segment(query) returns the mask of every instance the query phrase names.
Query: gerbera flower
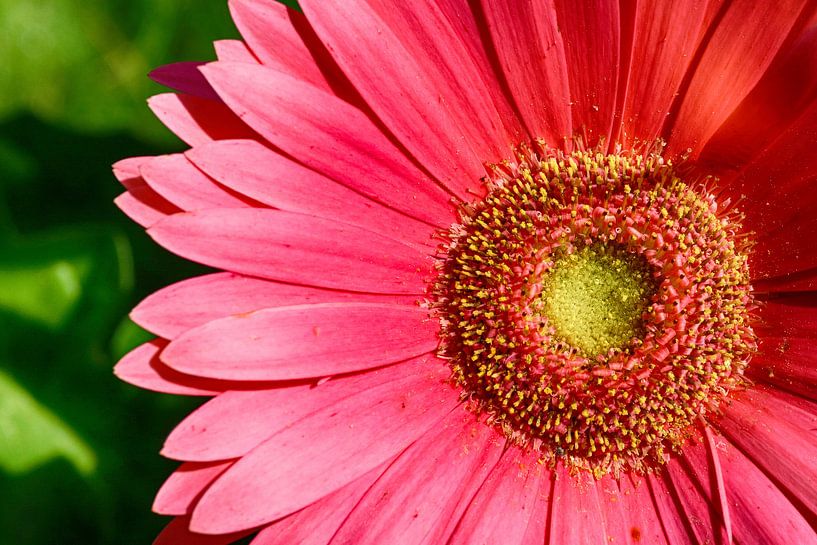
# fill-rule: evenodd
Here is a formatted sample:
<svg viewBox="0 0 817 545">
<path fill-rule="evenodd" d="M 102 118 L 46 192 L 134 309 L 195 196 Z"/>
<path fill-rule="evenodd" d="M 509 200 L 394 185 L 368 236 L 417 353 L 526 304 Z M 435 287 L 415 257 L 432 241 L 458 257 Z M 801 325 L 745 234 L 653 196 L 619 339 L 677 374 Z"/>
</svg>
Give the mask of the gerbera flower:
<svg viewBox="0 0 817 545">
<path fill-rule="evenodd" d="M 269 0 L 232 0 L 229 7 L 245 41 L 216 42 L 217 62 L 175 64 L 155 71 L 154 78 L 180 92 L 151 98 L 152 110 L 192 148 L 183 154 L 124 160 L 114 170 L 128 190 L 116 203 L 167 250 L 222 271 L 169 286 L 141 303 L 131 316 L 158 338 L 127 355 L 115 370 L 127 382 L 160 392 L 213 397 L 172 431 L 161 453 L 183 463 L 159 491 L 153 510 L 176 517 L 156 543 L 226 543 L 254 534 L 253 544 L 401 544 L 814 543 L 817 524 L 817 377 L 814 356 L 817 251 L 814 247 L 817 162 L 817 3 L 804 0 L 774 2 L 460 1 L 302 0 L 303 15 Z"/>
</svg>

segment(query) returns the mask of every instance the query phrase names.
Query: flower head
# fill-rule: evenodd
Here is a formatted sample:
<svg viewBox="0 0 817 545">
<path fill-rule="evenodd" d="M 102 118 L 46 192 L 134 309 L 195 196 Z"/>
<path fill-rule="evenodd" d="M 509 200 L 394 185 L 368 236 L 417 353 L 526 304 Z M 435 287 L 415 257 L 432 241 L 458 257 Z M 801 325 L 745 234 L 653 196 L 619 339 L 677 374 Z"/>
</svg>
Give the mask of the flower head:
<svg viewBox="0 0 817 545">
<path fill-rule="evenodd" d="M 191 147 L 184 154 L 127 159 L 114 167 L 127 190 L 116 203 L 168 251 L 223 271 L 175 284 L 143 300 L 131 316 L 158 338 L 126 355 L 115 370 L 125 381 L 161 392 L 212 397 L 171 432 L 162 454 L 183 463 L 160 490 L 153 509 L 176 517 L 156 543 L 229 543 L 253 534 L 253 545 L 346 543 L 467 544 L 810 543 L 817 527 L 817 464 L 814 349 L 817 252 L 812 247 L 817 170 L 817 4 L 803 0 L 777 2 L 460 1 L 302 0 L 303 14 L 268 0 L 232 0 L 229 7 L 245 41 L 216 42 L 217 62 L 169 65 L 152 76 L 180 93 L 151 98 L 155 114 Z"/>
</svg>

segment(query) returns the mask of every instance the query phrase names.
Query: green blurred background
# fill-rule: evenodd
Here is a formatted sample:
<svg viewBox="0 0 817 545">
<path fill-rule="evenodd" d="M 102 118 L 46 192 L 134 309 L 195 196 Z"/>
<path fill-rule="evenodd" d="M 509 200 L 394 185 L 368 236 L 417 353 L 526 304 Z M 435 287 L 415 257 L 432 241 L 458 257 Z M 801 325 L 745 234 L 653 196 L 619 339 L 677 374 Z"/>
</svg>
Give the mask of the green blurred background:
<svg viewBox="0 0 817 545">
<path fill-rule="evenodd" d="M 179 152 L 186 147 L 155 119 L 144 102 L 150 95 L 166 91 L 145 76 L 153 67 L 180 60 L 213 60 L 212 40 L 238 37 L 223 0 L 0 0 L 0 545 L 67 544 L 149 544 L 168 520 L 149 512 L 153 495 L 175 464 L 158 456 L 164 435 L 200 401 L 146 392 L 119 382 L 110 371 L 119 357 L 150 336 L 126 318 L 129 308 L 158 287 L 203 271 L 161 250 L 111 203 L 123 189 L 111 175 L 110 164 L 127 156 Z"/>
</svg>

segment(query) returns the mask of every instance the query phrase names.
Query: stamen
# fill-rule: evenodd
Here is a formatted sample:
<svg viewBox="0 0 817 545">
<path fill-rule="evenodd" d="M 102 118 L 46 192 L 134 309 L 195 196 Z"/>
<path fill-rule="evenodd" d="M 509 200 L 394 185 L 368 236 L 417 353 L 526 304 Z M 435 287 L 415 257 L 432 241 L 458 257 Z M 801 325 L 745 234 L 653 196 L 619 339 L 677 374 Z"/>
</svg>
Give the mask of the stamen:
<svg viewBox="0 0 817 545">
<path fill-rule="evenodd" d="M 712 409 L 742 382 L 743 371 L 757 344 L 750 323 L 754 306 L 748 274 L 747 245 L 736 213 L 724 211 L 700 181 L 690 185 L 677 178 L 674 167 L 657 155 L 607 154 L 588 149 L 566 154 L 541 145 L 520 148 L 517 162 L 496 165 L 486 198 L 462 210 L 462 223 L 453 227 L 440 256 L 441 275 L 435 287 L 433 304 L 443 324 L 442 356 L 450 361 L 454 378 L 475 410 L 486 414 L 514 440 L 539 450 L 545 460 L 565 459 L 572 467 L 589 469 L 598 475 L 627 468 L 645 470 L 659 463 L 691 433 L 694 421 Z"/>
</svg>

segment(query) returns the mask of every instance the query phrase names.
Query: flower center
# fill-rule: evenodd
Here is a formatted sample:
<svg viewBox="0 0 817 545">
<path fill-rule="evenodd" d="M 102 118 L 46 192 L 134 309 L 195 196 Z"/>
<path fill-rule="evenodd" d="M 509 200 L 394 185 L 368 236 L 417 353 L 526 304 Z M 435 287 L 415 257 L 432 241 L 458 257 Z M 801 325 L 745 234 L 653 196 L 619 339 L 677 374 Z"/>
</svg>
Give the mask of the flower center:
<svg viewBox="0 0 817 545">
<path fill-rule="evenodd" d="M 660 156 L 631 153 L 605 154 L 590 150 L 568 154 L 540 145 L 520 148 L 516 162 L 494 166 L 487 197 L 462 209 L 462 222 L 452 228 L 440 256 L 441 273 L 435 285 L 433 306 L 442 323 L 441 355 L 450 362 L 454 379 L 475 411 L 486 415 L 514 440 L 538 450 L 544 460 L 564 459 L 571 467 L 587 469 L 598 475 L 630 468 L 646 470 L 661 462 L 689 436 L 696 420 L 706 417 L 742 380 L 743 372 L 757 344 L 750 324 L 754 307 L 744 243 L 737 214 L 706 191 L 704 182 L 684 183 Z"/>
<path fill-rule="evenodd" d="M 623 348 L 627 342 L 636 337 L 641 337 L 644 331 L 642 317 L 655 290 L 649 277 L 648 266 L 643 258 L 627 255 L 623 252 L 611 251 L 606 247 L 586 247 L 575 253 L 566 256 L 556 263 L 553 270 L 543 281 L 543 291 L 540 296 L 541 312 L 555 328 L 556 336 L 579 349 L 583 354 L 593 356 L 603 354 L 614 348 Z"/>
</svg>

